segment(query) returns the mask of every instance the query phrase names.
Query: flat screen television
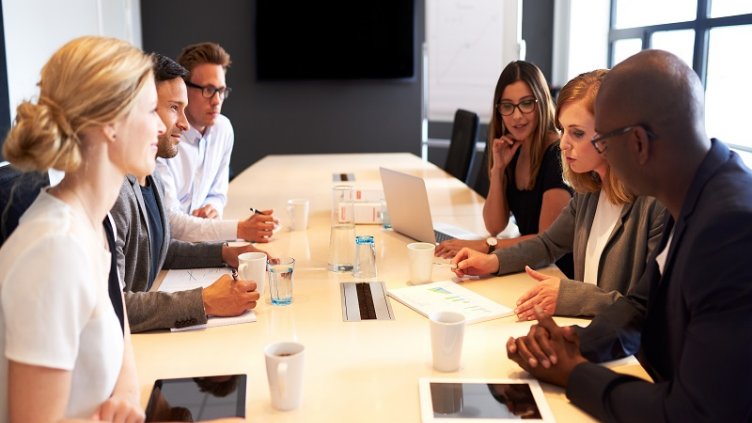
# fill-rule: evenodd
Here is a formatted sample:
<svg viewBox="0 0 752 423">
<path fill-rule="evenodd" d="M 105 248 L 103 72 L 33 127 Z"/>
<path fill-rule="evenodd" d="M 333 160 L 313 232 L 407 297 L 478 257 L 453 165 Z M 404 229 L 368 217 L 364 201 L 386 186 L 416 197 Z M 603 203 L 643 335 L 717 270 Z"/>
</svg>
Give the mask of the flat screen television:
<svg viewBox="0 0 752 423">
<path fill-rule="evenodd" d="M 359 79 L 400 79 L 413 77 L 415 73 L 415 21 L 413 0 L 344 0 L 290 2 L 279 0 L 257 0 L 255 29 L 256 41 L 256 67 L 258 80 Z"/>
</svg>

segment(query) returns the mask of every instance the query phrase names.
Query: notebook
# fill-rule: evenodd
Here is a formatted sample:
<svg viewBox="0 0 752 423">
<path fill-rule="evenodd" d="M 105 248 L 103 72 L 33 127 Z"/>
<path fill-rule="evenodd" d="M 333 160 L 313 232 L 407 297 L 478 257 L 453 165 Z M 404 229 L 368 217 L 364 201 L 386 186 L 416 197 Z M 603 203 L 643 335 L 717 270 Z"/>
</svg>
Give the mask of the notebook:
<svg viewBox="0 0 752 423">
<path fill-rule="evenodd" d="M 443 223 L 433 223 L 432 221 L 426 188 L 422 178 L 381 167 L 380 172 L 387 208 L 391 221 L 394 230 L 417 241 L 435 243 L 454 238 L 471 240 L 484 238 L 482 236 L 455 226 Z"/>
</svg>

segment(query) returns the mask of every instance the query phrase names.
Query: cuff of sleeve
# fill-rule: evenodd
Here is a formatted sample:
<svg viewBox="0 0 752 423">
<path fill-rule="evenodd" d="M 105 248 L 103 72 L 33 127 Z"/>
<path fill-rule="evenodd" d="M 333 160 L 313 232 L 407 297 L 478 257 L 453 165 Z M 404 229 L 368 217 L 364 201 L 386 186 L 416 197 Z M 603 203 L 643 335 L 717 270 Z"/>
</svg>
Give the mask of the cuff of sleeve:
<svg viewBox="0 0 752 423">
<path fill-rule="evenodd" d="M 588 362 L 577 365 L 573 370 L 568 380 L 566 392 L 567 398 L 575 405 L 597 419 L 602 421 L 606 419 L 606 413 L 605 404 L 607 391 L 612 384 L 622 376 L 602 366 Z"/>
<path fill-rule="evenodd" d="M 195 316 L 200 316 L 196 324 L 203 324 L 207 323 L 208 319 L 203 300 L 203 288 L 197 288 L 192 292 L 195 292 L 195 300 L 191 308 L 195 310 Z"/>
<path fill-rule="evenodd" d="M 579 303 L 584 300 L 577 295 L 578 291 L 577 289 L 583 283 L 561 278 L 560 283 L 556 306 L 556 314 L 559 315 L 574 316 L 579 315 L 580 311 Z"/>
<path fill-rule="evenodd" d="M 220 267 L 224 266 L 224 259 L 222 253 L 223 247 L 229 244 L 226 242 L 221 242 L 217 243 L 212 243 L 208 245 L 209 251 L 208 257 L 212 257 L 215 259 L 206 264 L 207 267 Z"/>
<path fill-rule="evenodd" d="M 503 265 L 504 261 L 502 259 L 502 255 L 504 251 L 504 249 L 502 248 L 498 248 L 495 250 L 490 254 L 495 254 L 499 263 L 499 267 L 496 273 L 497 277 L 511 272 L 508 271 L 503 269 Z"/>
<path fill-rule="evenodd" d="M 238 220 L 230 219 L 228 220 L 222 220 L 219 228 L 221 240 L 235 240 L 239 239 L 237 230 L 238 224 Z"/>
</svg>

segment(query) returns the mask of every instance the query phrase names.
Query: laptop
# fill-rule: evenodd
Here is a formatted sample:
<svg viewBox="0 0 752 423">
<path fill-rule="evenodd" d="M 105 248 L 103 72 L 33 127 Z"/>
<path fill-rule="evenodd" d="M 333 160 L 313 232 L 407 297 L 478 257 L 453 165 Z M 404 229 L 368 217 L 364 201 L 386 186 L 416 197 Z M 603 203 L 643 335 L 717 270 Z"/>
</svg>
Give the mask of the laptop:
<svg viewBox="0 0 752 423">
<path fill-rule="evenodd" d="M 480 235 L 449 224 L 432 222 L 427 192 L 423 179 L 412 175 L 380 167 L 380 172 L 387 208 L 393 229 L 404 235 L 421 242 L 437 243 L 447 239 L 466 239 L 470 240 L 483 239 Z"/>
</svg>

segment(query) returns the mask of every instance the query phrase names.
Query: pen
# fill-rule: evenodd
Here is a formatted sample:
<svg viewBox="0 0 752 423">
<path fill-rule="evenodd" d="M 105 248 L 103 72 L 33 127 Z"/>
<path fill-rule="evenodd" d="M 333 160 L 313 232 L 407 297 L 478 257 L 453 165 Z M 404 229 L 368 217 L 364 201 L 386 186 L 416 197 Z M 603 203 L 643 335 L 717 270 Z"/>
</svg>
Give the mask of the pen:
<svg viewBox="0 0 752 423">
<path fill-rule="evenodd" d="M 253 213 L 256 214 L 263 214 L 260 210 L 252 207 L 251 206 L 249 210 Z"/>
<path fill-rule="evenodd" d="M 238 273 L 236 269 L 234 268 L 232 268 L 232 275 L 233 281 L 237 281 L 238 279 Z"/>
</svg>

